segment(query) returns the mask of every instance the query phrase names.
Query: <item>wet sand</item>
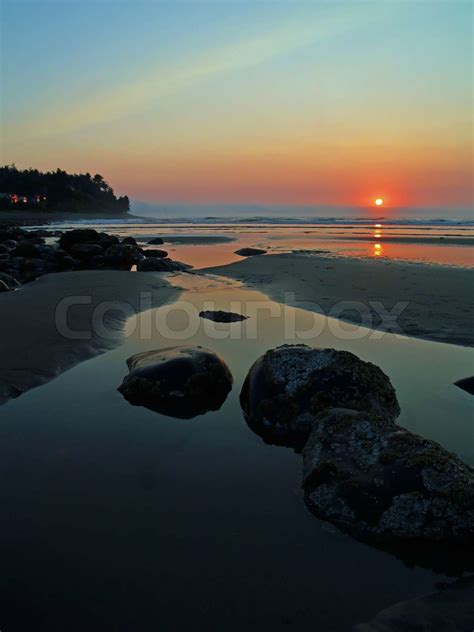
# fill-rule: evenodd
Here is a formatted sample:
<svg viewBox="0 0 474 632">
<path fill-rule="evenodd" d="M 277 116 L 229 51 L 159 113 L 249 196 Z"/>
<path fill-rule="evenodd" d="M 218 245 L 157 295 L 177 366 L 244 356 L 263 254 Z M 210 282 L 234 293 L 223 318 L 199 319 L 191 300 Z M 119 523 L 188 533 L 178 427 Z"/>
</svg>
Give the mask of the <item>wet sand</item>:
<svg viewBox="0 0 474 632">
<path fill-rule="evenodd" d="M 231 277 L 260 290 L 276 301 L 335 316 L 352 323 L 359 323 L 363 312 L 366 326 L 379 329 L 384 327 L 384 312 L 391 312 L 399 302 L 406 304 L 396 321 L 399 327 L 392 332 L 435 341 L 474 347 L 474 332 L 472 325 L 474 310 L 474 272 L 468 269 L 381 260 L 364 261 L 356 259 L 309 256 L 298 254 L 283 254 L 250 257 L 240 262 L 204 270 L 206 272 Z M 342 311 L 341 301 L 356 301 L 355 309 Z"/>
<path fill-rule="evenodd" d="M 43 384 L 79 362 L 114 348 L 121 342 L 123 327 L 127 314 L 117 309 L 109 311 L 103 315 L 104 331 L 91 327 L 93 311 L 104 301 L 125 301 L 135 312 L 164 304 L 177 296 L 178 290 L 170 286 L 163 277 L 153 273 L 134 273 L 118 271 L 82 271 L 59 273 L 45 276 L 17 291 L 0 294 L 0 404 L 11 398 L 16 397 L 33 387 Z M 83 304 L 77 304 L 77 299 L 72 299 L 73 304 L 67 312 L 67 323 L 62 319 L 56 321 L 57 305 L 67 297 L 83 297 Z M 81 337 L 67 338 L 58 328 L 57 323 L 75 332 L 87 332 Z M 149 293 L 140 305 L 141 292 Z"/>
<path fill-rule="evenodd" d="M 367 261 L 296 254 L 282 254 L 247 258 L 237 263 L 206 269 L 208 273 L 234 278 L 260 290 L 276 301 L 331 315 L 352 323 L 360 323 L 360 309 L 364 309 L 365 325 L 383 329 L 385 325 L 383 311 L 390 313 L 398 302 L 407 303 L 396 322 L 400 328 L 392 331 L 415 337 L 474 347 L 474 333 L 472 329 L 473 299 L 473 271 L 459 268 L 383 261 Z M 2 294 L 0 298 L 0 404 L 36 386 L 44 383 L 76 364 L 117 346 L 121 341 L 126 314 L 112 310 L 104 314 L 104 327 L 111 334 L 104 338 L 97 330 L 82 338 L 66 338 L 55 325 L 55 308 L 61 300 L 69 296 L 89 297 L 86 304 L 72 306 L 68 312 L 68 325 L 72 330 L 91 332 L 91 320 L 94 310 L 102 301 L 125 301 L 138 312 L 140 292 L 150 292 L 150 302 L 141 309 L 163 304 L 175 298 L 180 290 L 170 286 L 162 275 L 151 273 L 135 273 L 112 271 L 87 271 L 47 275 L 15 292 Z M 356 301 L 356 311 L 331 311 L 340 301 Z"/>
</svg>

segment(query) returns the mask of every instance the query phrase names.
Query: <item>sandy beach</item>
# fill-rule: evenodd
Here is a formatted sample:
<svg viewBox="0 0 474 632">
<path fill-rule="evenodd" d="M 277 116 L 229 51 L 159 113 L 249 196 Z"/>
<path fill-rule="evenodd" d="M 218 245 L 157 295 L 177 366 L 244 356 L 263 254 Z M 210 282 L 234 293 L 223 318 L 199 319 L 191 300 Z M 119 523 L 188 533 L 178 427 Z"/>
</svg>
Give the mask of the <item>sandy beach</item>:
<svg viewBox="0 0 474 632">
<path fill-rule="evenodd" d="M 474 333 L 471 328 L 474 305 L 472 289 L 474 279 L 472 270 L 434 265 L 388 261 L 367 261 L 296 254 L 284 254 L 250 257 L 229 265 L 206 269 L 205 272 L 232 277 L 260 290 L 277 302 L 286 302 L 326 314 L 330 313 L 333 307 L 341 301 L 354 301 L 362 303 L 370 309 L 372 326 L 378 329 L 383 323 L 383 319 L 373 303 L 381 303 L 386 311 L 391 312 L 398 302 L 408 303 L 396 320 L 403 334 L 435 341 L 468 346 L 474 346 Z M 338 314 L 340 318 L 349 322 L 360 322 L 360 314 L 352 310 Z M 290 296 L 294 292 L 294 300 Z"/>
<path fill-rule="evenodd" d="M 353 323 L 360 322 L 360 308 L 365 309 L 374 328 L 384 327 L 384 312 L 391 313 L 398 301 L 406 305 L 397 318 L 398 334 L 466 346 L 474 346 L 474 334 L 470 326 L 473 310 L 472 285 L 473 271 L 460 268 L 382 261 L 367 261 L 296 254 L 250 257 L 229 265 L 200 270 L 207 274 L 231 277 L 261 291 L 276 301 L 327 314 L 342 301 L 356 301 L 356 310 L 337 312 L 340 319 Z M 48 381 L 78 363 L 118 346 L 125 318 L 123 313 L 111 310 L 104 315 L 104 326 L 117 334 L 107 339 L 94 332 L 90 325 L 94 309 L 103 301 L 125 301 L 138 311 L 140 292 L 151 292 L 151 306 L 156 307 L 174 299 L 179 291 L 170 286 L 163 275 L 152 273 L 132 273 L 124 271 L 80 271 L 47 275 L 15 292 L 0 295 L 0 344 L 2 351 L 0 362 L 0 403 Z M 73 305 L 68 309 L 67 324 L 73 331 L 92 331 L 90 338 L 81 339 L 65 337 L 55 324 L 55 310 L 60 301 L 70 296 L 89 297 L 87 304 Z"/>
<path fill-rule="evenodd" d="M 132 273 L 125 271 L 83 271 L 59 273 L 45 276 L 14 292 L 0 294 L 0 347 L 2 351 L 0 358 L 0 404 L 11 398 L 16 397 L 33 387 L 43 384 L 79 362 L 95 356 L 118 345 L 124 322 L 124 314 L 116 310 L 104 314 L 103 325 L 109 331 L 119 335 L 103 338 L 91 326 L 92 314 L 98 305 L 106 301 L 125 301 L 138 313 L 140 302 L 140 293 L 148 291 L 150 300 L 146 307 L 158 306 L 174 298 L 179 292 L 170 286 L 163 277 L 154 273 Z M 65 337 L 55 324 L 55 312 L 59 302 L 68 297 L 85 297 L 86 303 L 71 305 L 67 313 L 67 324 L 72 331 L 90 331 L 90 338 L 81 339 Z"/>
</svg>

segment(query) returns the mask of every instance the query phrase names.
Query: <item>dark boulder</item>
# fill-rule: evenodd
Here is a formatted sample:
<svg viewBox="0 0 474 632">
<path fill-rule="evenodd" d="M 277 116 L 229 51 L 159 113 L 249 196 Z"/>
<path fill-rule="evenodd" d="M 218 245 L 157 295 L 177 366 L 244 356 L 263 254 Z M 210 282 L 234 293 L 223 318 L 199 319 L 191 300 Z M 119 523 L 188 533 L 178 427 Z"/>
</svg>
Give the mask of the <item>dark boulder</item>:
<svg viewBox="0 0 474 632">
<path fill-rule="evenodd" d="M 18 261 L 13 261 L 18 271 L 18 278 L 23 282 L 30 282 L 43 275 L 59 271 L 58 267 L 53 263 L 40 258 L 22 258 Z"/>
<path fill-rule="evenodd" d="M 0 243 L 4 243 L 5 241 L 10 239 L 12 238 L 12 234 L 11 233 L 8 229 L 0 228 Z"/>
<path fill-rule="evenodd" d="M 96 255 L 91 258 L 87 263 L 87 267 L 89 268 L 96 269 L 103 269 L 107 267 L 106 264 L 107 263 L 105 257 L 102 255 Z"/>
<path fill-rule="evenodd" d="M 117 269 L 130 269 L 132 265 L 133 265 L 141 260 L 143 256 L 140 249 L 135 246 L 127 244 L 115 244 L 106 249 L 104 253 L 105 265 Z"/>
<path fill-rule="evenodd" d="M 217 410 L 221 407 L 232 387 L 233 379 L 228 367 L 221 358 L 211 351 L 198 346 L 178 346 L 139 354 L 131 357 L 127 361 L 130 372 L 118 389 L 124 397 L 132 404 L 146 407 L 156 412 L 173 417 L 188 419 L 212 410 Z"/>
<path fill-rule="evenodd" d="M 147 249 L 149 250 L 144 250 L 143 253 L 145 257 L 154 258 L 166 258 L 168 255 L 167 251 L 162 250 L 158 249 Z"/>
<path fill-rule="evenodd" d="M 11 290 L 11 289 L 4 281 L 0 280 L 0 293 L 7 292 Z"/>
<path fill-rule="evenodd" d="M 164 243 L 163 239 L 159 237 L 156 237 L 146 242 L 150 245 L 161 245 Z"/>
<path fill-rule="evenodd" d="M 184 264 L 180 263 L 167 258 L 145 258 L 140 260 L 137 264 L 137 271 L 149 272 L 148 271 L 166 272 L 185 271 L 191 267 Z"/>
<path fill-rule="evenodd" d="M 103 255 L 104 251 L 102 247 L 98 244 L 78 243 L 80 244 L 75 244 L 71 247 L 70 251 L 70 255 L 80 260 L 88 260 L 99 255 Z"/>
<path fill-rule="evenodd" d="M 66 232 L 61 235 L 59 242 L 61 248 L 69 252 L 73 246 L 77 244 L 99 244 L 104 249 L 119 243 L 118 238 L 103 232 L 99 232 L 93 229 L 75 229 Z"/>
<path fill-rule="evenodd" d="M 395 391 L 387 375 L 376 365 L 363 361 L 350 352 L 331 349 L 314 349 L 304 345 L 284 345 L 269 351 L 255 362 L 245 380 L 240 396 L 241 405 L 248 425 L 267 442 L 301 449 L 310 433 L 316 417 L 331 407 L 344 407 L 368 412 L 373 417 L 394 420 L 400 411 Z"/>
<path fill-rule="evenodd" d="M 2 244 L 2 246 L 12 250 L 16 247 L 18 242 L 16 240 L 10 239 L 5 241 Z"/>
<path fill-rule="evenodd" d="M 44 244 L 45 240 L 40 231 L 25 231 L 24 235 L 23 236 L 23 241 L 27 241 L 31 242 L 35 244 Z"/>
<path fill-rule="evenodd" d="M 376 542 L 411 541 L 425 541 L 474 544 L 474 470 L 434 441 L 422 438 L 398 426 L 390 419 L 372 418 L 365 413 L 341 409 L 335 409 L 319 416 L 303 451 L 303 485 L 307 507 L 318 517 L 363 540 Z"/>
<path fill-rule="evenodd" d="M 27 233 L 22 229 L 17 226 L 8 226 L 2 225 L 4 226 L 0 226 L 0 243 L 4 243 L 5 241 L 12 240 L 24 239 Z"/>
<path fill-rule="evenodd" d="M 38 245 L 29 240 L 23 240 L 18 242 L 15 248 L 12 252 L 12 256 L 20 257 L 33 258 L 38 257 L 39 253 L 39 249 Z"/>
<path fill-rule="evenodd" d="M 216 311 L 208 310 L 206 311 L 201 311 L 198 315 L 202 318 L 210 320 L 217 322 L 226 323 L 242 321 L 247 319 L 248 317 L 241 314 L 219 310 Z"/>
<path fill-rule="evenodd" d="M 138 246 L 136 239 L 130 236 L 123 238 L 121 242 L 123 244 L 129 245 Z"/>
<path fill-rule="evenodd" d="M 266 254 L 266 250 L 259 249 L 253 248 L 243 248 L 236 251 L 235 250 L 235 254 L 246 257 L 249 256 L 255 256 L 262 255 Z"/>
<path fill-rule="evenodd" d="M 459 380 L 454 383 L 456 386 L 472 395 L 474 395 L 474 376 L 470 376 L 472 377 L 467 377 Z"/>
</svg>

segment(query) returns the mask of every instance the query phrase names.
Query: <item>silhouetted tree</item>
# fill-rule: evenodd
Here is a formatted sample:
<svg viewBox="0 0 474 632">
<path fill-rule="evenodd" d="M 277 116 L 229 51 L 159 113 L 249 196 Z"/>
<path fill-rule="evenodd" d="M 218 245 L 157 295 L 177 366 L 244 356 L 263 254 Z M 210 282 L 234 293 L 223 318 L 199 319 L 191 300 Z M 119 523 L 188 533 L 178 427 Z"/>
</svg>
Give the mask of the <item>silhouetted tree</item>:
<svg viewBox="0 0 474 632">
<path fill-rule="evenodd" d="M 90 173 L 82 174 L 69 174 L 65 171 L 60 169 L 44 173 L 36 169 L 18 170 L 14 164 L 0 167 L 0 194 L 15 195 L 21 198 L 27 198 L 27 203 L 21 203 L 21 207 L 44 209 L 52 211 L 92 212 L 106 212 L 123 214 L 129 211 L 129 201 L 128 196 L 116 197 L 113 190 L 101 175 L 97 174 L 92 177 Z M 0 208 L 14 208 L 18 203 L 13 202 L 4 195 L 0 199 Z"/>
</svg>

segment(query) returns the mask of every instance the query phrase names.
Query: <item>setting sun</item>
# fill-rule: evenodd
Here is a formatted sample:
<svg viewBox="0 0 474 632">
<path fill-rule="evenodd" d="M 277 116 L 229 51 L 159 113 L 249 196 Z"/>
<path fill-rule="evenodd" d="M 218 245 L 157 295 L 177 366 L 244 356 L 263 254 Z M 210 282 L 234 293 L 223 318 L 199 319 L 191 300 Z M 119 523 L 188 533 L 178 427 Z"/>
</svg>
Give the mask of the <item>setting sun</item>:
<svg viewBox="0 0 474 632">
<path fill-rule="evenodd" d="M 375 205 L 379 206 L 383 205 L 383 201 L 384 202 L 382 198 L 379 198 L 375 199 Z"/>
</svg>

